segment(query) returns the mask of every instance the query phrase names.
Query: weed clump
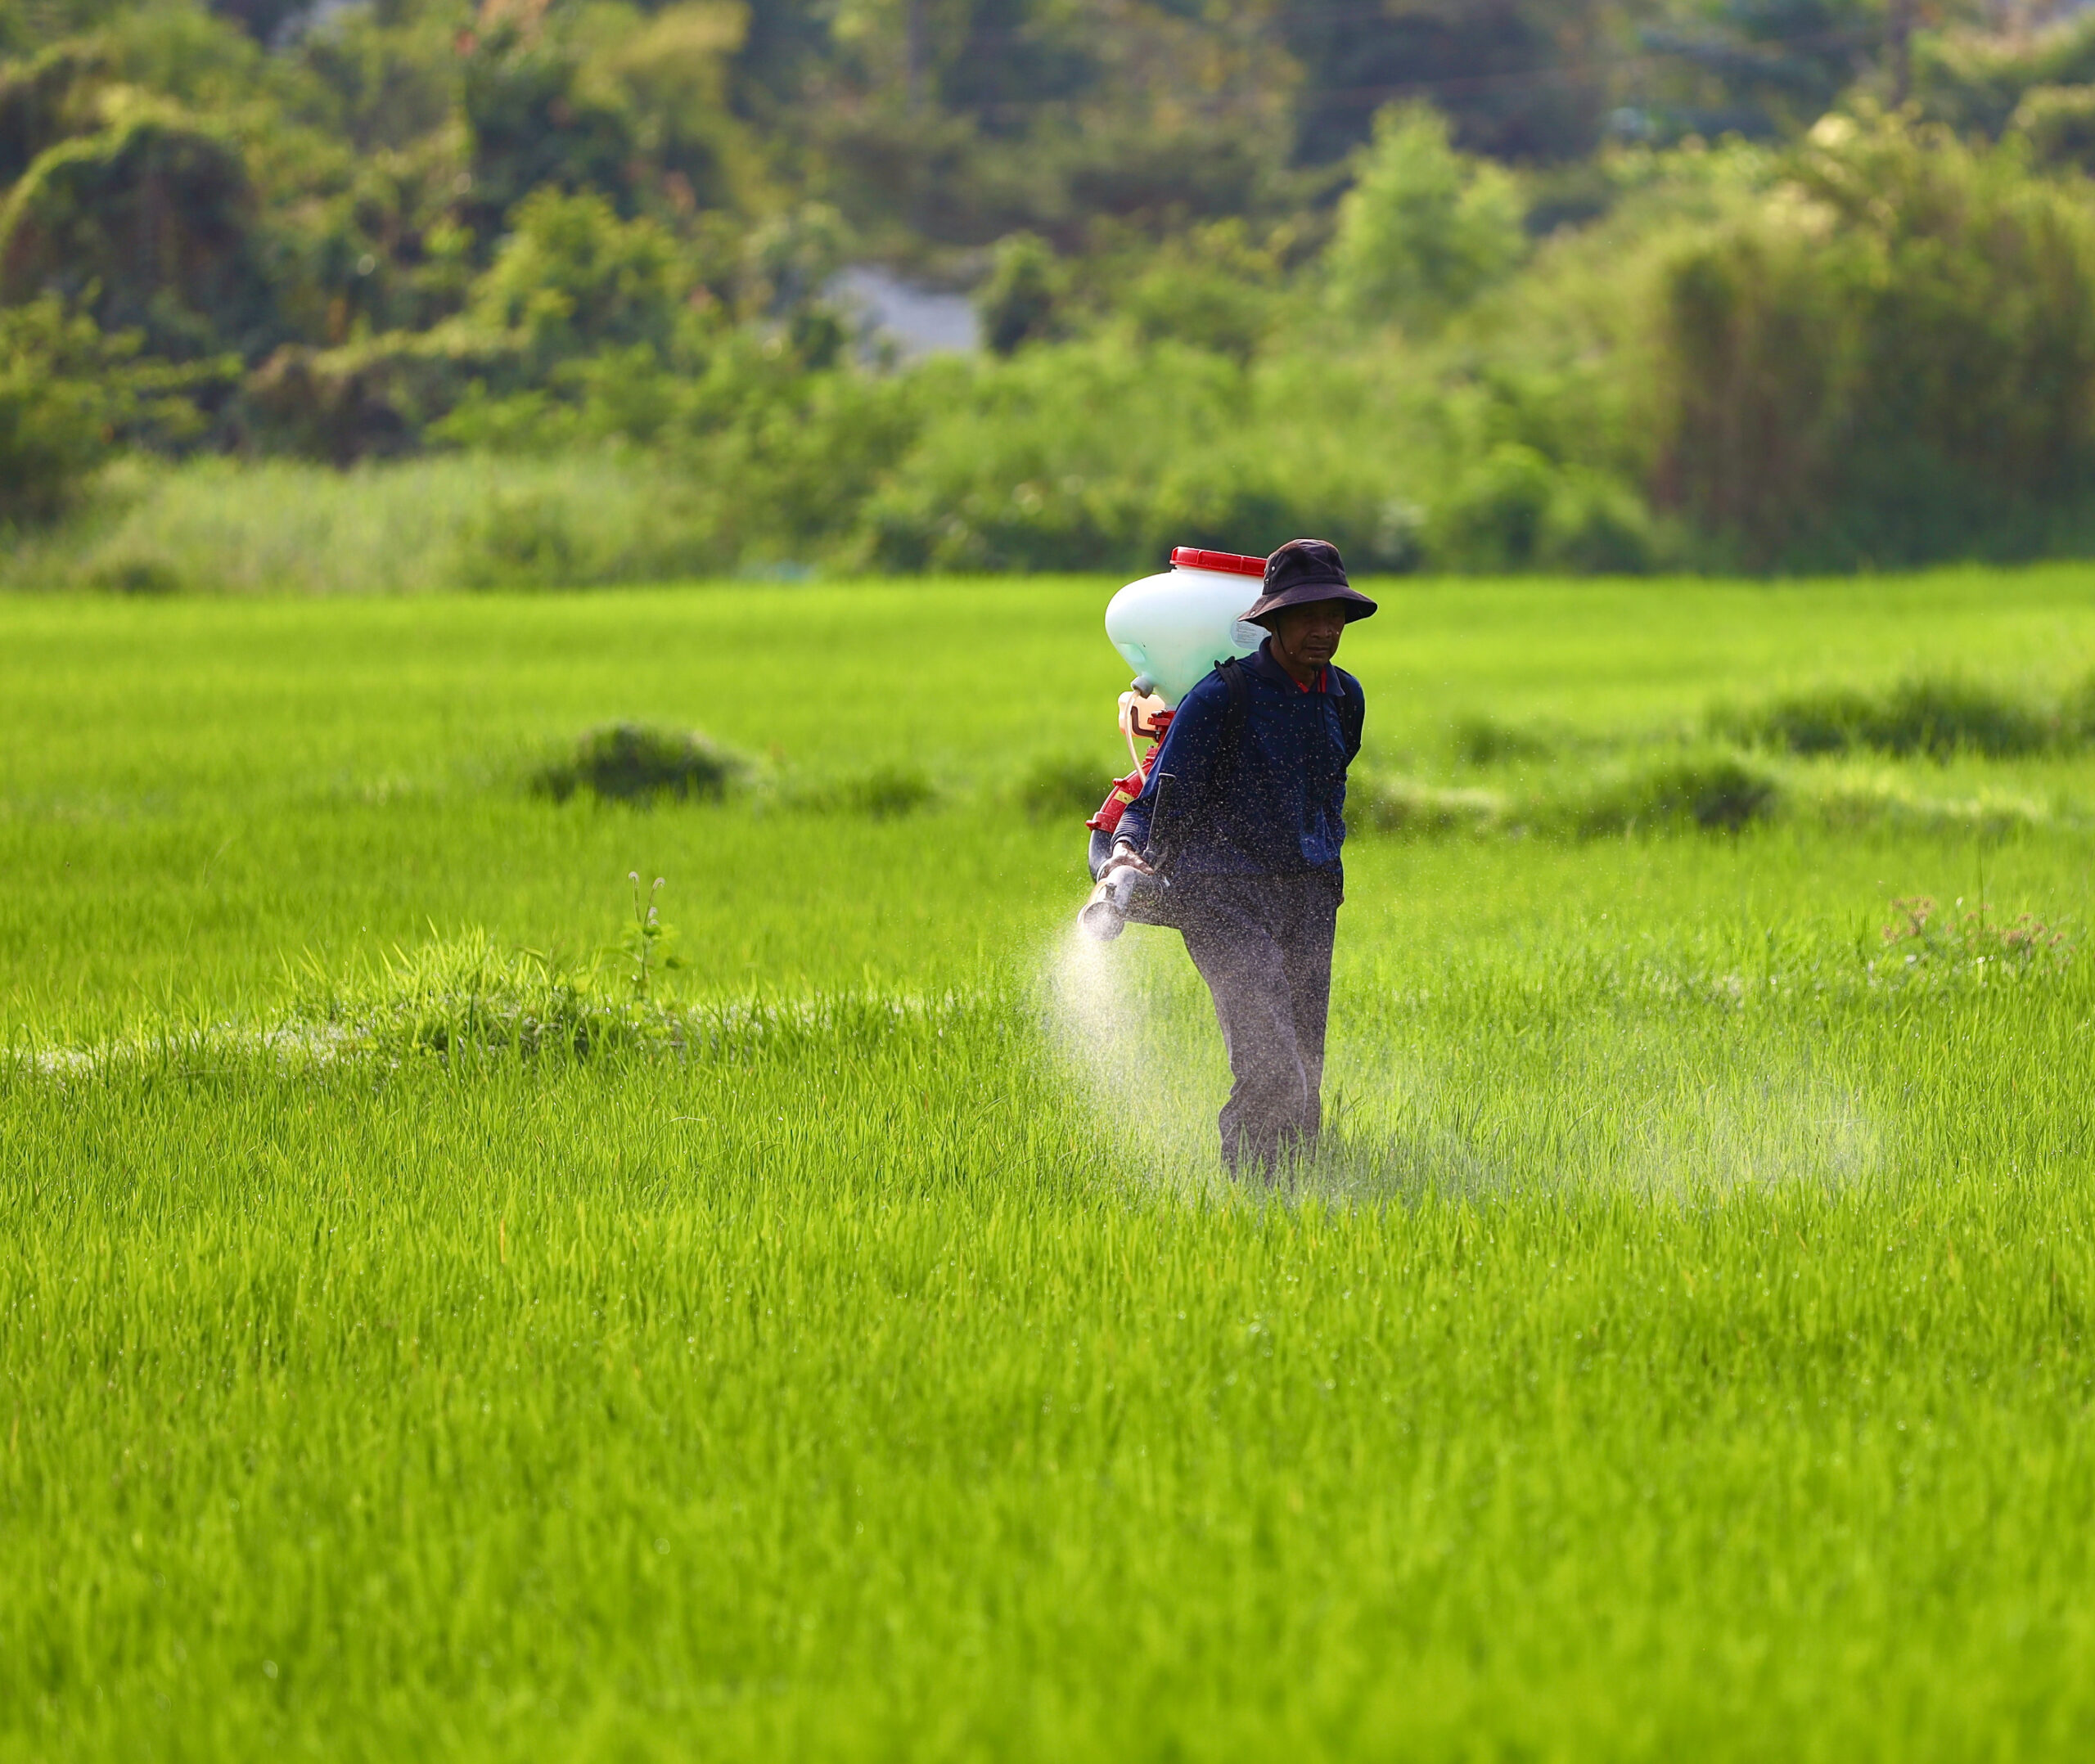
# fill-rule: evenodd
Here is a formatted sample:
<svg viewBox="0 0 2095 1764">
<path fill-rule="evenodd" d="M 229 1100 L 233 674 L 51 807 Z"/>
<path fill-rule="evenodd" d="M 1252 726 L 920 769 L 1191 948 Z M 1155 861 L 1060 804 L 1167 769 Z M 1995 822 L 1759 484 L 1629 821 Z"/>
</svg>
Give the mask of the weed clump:
<svg viewBox="0 0 2095 1764">
<path fill-rule="evenodd" d="M 397 1061 L 425 1056 L 442 1059 L 507 1053 L 528 1058 L 558 1055 L 586 1058 L 617 1048 L 642 1051 L 663 1041 L 667 1019 L 638 996 L 628 1004 L 597 992 L 586 975 L 557 971 L 545 958 L 499 946 L 483 931 L 391 955 L 376 974 L 354 983 L 322 982 L 297 1003 L 279 1036 L 339 1055 L 362 1053 Z"/>
<path fill-rule="evenodd" d="M 1732 754 L 1683 756 L 1598 781 L 1585 792 L 1543 806 L 1537 818 L 1546 826 L 1552 822 L 1577 836 L 1593 837 L 1689 826 L 1703 830 L 1734 832 L 1776 813 L 1782 796 L 1777 781 Z"/>
<path fill-rule="evenodd" d="M 2085 738 L 2080 720 L 2064 718 L 2054 709 L 1977 683 L 1953 677 L 1909 678 L 1879 694 L 1850 687 L 1829 687 L 1782 696 L 1755 710 L 1715 712 L 1710 718 L 1713 731 L 1723 737 L 1801 755 L 1839 754 L 1864 748 L 1895 757 L 1923 756 L 1944 761 L 1962 751 L 1998 758 L 2039 752 Z"/>
<path fill-rule="evenodd" d="M 1777 814 L 1783 803 L 1776 780 L 1731 754 L 1688 754 L 1593 777 L 1562 781 L 1515 799 L 1487 789 L 1443 787 L 1408 777 L 1364 775 L 1349 796 L 1361 822 L 1377 831 L 1416 837 L 1503 833 L 1590 838 L 1642 831 L 1699 830 L 1732 832 Z"/>
<path fill-rule="evenodd" d="M 1106 799 L 1111 781 L 1104 768 L 1096 763 L 1077 755 L 1043 755 L 1038 757 L 1019 780 L 1014 794 L 1018 804 L 1033 821 L 1090 817 Z"/>
<path fill-rule="evenodd" d="M 1488 832 L 1497 828 L 1505 818 L 1506 804 L 1496 793 L 1481 790 L 1440 787 L 1404 776 L 1368 776 L 1354 795 L 1364 810 L 1367 823 L 1380 831 L 1415 836 Z"/>
<path fill-rule="evenodd" d="M 532 779 L 534 791 L 561 803 L 583 790 L 602 800 L 651 803 L 664 798 L 719 801 L 748 776 L 749 762 L 696 731 L 669 730 L 623 722 L 591 730 L 580 737 L 571 753 L 541 766 Z"/>
<path fill-rule="evenodd" d="M 2049 817 L 2042 803 L 1989 790 L 1967 798 L 1936 798 L 1917 793 L 1895 778 L 1840 779 L 1813 792 L 1810 805 L 1822 824 L 1846 832 L 1878 826 L 1944 830 L 2000 838 L 2043 824 Z"/>
<path fill-rule="evenodd" d="M 1894 916 L 1880 931 L 1889 952 L 1909 969 L 1930 962 L 2016 968 L 2062 968 L 2070 961 L 2075 947 L 2064 930 L 2025 912 L 2007 922 L 1988 922 L 1983 902 L 1967 910 L 1962 898 L 1946 911 L 1931 896 L 1895 898 L 1890 903 Z"/>
<path fill-rule="evenodd" d="M 917 767 L 890 763 L 830 782 L 810 792 L 801 799 L 804 806 L 822 812 L 862 814 L 877 820 L 903 817 L 926 807 L 935 799 L 936 790 L 929 776 Z"/>
<path fill-rule="evenodd" d="M 1457 758 L 1468 766 L 1482 767 L 1551 758 L 1557 745 L 1540 731 L 1506 724 L 1486 714 L 1474 714 L 1457 719 L 1450 729 L 1452 742 Z"/>
<path fill-rule="evenodd" d="M 179 569 L 163 557 L 144 554 L 128 554 L 101 558 L 83 571 L 80 580 L 91 591 L 126 596 L 146 597 L 171 596 L 182 592 L 187 584 Z"/>
<path fill-rule="evenodd" d="M 512 492 L 496 491 L 482 512 L 465 524 L 454 571 L 460 585 L 468 588 L 559 587 L 587 581 L 590 573 L 585 542 L 578 532 L 569 499 L 556 490 L 548 488 Z"/>
</svg>

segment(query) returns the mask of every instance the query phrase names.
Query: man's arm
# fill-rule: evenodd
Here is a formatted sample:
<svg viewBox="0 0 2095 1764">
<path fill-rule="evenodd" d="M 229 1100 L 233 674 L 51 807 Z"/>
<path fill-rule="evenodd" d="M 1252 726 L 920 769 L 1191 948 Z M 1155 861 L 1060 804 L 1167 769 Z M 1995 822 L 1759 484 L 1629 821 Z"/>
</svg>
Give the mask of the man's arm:
<svg viewBox="0 0 2095 1764">
<path fill-rule="evenodd" d="M 1127 847 L 1129 854 L 1138 857 L 1154 837 L 1161 782 L 1169 775 L 1167 821 L 1175 817 L 1188 803 L 1204 800 L 1217 764 L 1228 688 L 1212 673 L 1189 691 L 1178 708 L 1140 795 L 1123 813 L 1114 837 L 1116 857 Z"/>
<path fill-rule="evenodd" d="M 1344 676 L 1348 690 L 1348 697 L 1341 714 L 1341 723 L 1346 739 L 1346 760 L 1348 766 L 1358 757 L 1362 747 L 1364 723 L 1364 695 L 1357 678 L 1347 673 Z"/>
</svg>

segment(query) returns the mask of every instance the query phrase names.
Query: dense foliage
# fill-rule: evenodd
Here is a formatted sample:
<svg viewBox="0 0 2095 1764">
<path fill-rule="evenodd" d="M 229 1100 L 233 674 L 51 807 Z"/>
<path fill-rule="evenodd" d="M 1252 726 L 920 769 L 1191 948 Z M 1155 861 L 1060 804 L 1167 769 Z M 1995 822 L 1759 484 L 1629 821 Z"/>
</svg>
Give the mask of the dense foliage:
<svg viewBox="0 0 2095 1764">
<path fill-rule="evenodd" d="M 698 0 L 381 0 L 344 7 L 0 0 L 0 347 L 22 388 L 0 483 L 4 518 L 40 520 L 73 506 L 112 450 L 178 448 L 349 466 L 448 450 L 578 461 L 683 486 L 625 556 L 747 565 L 1024 569 L 1134 565 L 1174 539 L 1250 549 L 1318 529 L 1377 568 L 1819 568 L 2082 549 L 2095 443 L 2095 20 L 2000 35 L 1949 8 L 1926 22 L 1849 0 L 1388 1 L 1354 10 L 1264 2 L 1204 14 L 1158 0 L 866 0 L 848 6 Z M 869 264 L 975 299 L 980 353 L 913 360 L 869 331 L 840 272 Z M 542 506 L 506 544 L 529 579 L 558 579 L 566 513 Z M 59 358 L 132 364 L 82 377 Z"/>
</svg>

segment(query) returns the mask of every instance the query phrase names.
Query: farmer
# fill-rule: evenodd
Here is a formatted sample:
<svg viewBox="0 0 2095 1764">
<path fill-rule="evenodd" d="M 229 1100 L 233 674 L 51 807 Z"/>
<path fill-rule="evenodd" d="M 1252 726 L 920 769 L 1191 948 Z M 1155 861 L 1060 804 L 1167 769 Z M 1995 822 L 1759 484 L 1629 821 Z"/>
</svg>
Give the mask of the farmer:
<svg viewBox="0 0 2095 1764">
<path fill-rule="evenodd" d="M 1365 702 L 1358 681 L 1331 664 L 1347 623 L 1374 614 L 1376 603 L 1349 586 L 1338 551 L 1325 541 L 1297 538 L 1282 546 L 1267 561 L 1260 596 L 1244 616 L 1270 633 L 1252 658 L 1221 664 L 1183 698 L 1142 794 L 1120 819 L 1108 869 L 1125 864 L 1167 876 L 1166 911 L 1212 993 L 1234 1081 L 1219 1121 L 1223 1158 L 1232 1172 L 1271 1175 L 1278 1162 L 1313 1152 L 1321 1123 L 1321 1083 L 1336 911 L 1343 897 L 1343 813 L 1347 767 L 1360 749 Z"/>
</svg>

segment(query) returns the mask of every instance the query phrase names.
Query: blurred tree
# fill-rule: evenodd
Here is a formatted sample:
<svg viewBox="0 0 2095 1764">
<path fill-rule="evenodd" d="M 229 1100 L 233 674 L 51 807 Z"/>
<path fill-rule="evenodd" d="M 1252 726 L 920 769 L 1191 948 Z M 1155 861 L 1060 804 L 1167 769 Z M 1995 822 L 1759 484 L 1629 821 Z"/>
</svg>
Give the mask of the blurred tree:
<svg viewBox="0 0 2095 1764">
<path fill-rule="evenodd" d="M 1066 251 L 1079 249 L 1094 218 L 1133 218 L 1158 234 L 1200 219 L 1277 208 L 1295 199 L 1286 182 L 1294 63 L 1274 38 L 1267 0 L 1241 7 L 1200 7 L 1177 0 L 845 0 L 836 14 L 836 51 L 813 126 L 836 199 L 856 223 L 957 243 L 985 244 L 1011 232 L 1036 232 Z"/>
<path fill-rule="evenodd" d="M 1790 164 L 1791 181 L 1755 214 L 1701 240 L 1672 263 L 1664 291 L 1660 497 L 1732 542 L 1755 566 L 1895 565 L 1923 558 L 2037 551 L 2095 490 L 2095 220 L 2078 191 L 2030 175 L 2019 151 L 1967 147 L 1942 130 L 1827 118 Z"/>
<path fill-rule="evenodd" d="M 999 241 L 993 255 L 992 272 L 975 297 L 984 344 L 997 354 L 1009 356 L 1025 343 L 1051 337 L 1058 331 L 1060 304 L 1066 290 L 1066 278 L 1051 247 L 1035 234 L 1018 232 Z"/>
<path fill-rule="evenodd" d="M 777 317 L 820 302 L 845 259 L 849 236 L 842 217 L 835 208 L 823 203 L 805 203 L 770 217 L 745 237 L 743 274 L 746 303 L 751 312 Z"/>
<path fill-rule="evenodd" d="M 1277 11 L 1282 40 L 1303 70 L 1296 108 L 1296 152 L 1308 164 L 1340 159 L 1369 137 L 1376 110 L 1394 99 L 1429 100 L 1449 119 L 1457 143 L 1466 151 L 1511 160 L 1549 162 L 1590 151 L 1600 138 L 1609 100 L 1608 51 L 1615 29 L 1612 0 L 1367 0 L 1335 6 L 1327 0 L 1282 0 Z"/>
<path fill-rule="evenodd" d="M 289 25 L 308 13 L 313 0 L 210 0 L 211 10 L 236 24 L 259 43 L 268 43 L 280 39 Z"/>
<path fill-rule="evenodd" d="M 728 99 L 737 115 L 775 128 L 790 123 L 814 84 L 831 69 L 836 46 L 832 30 L 837 9 L 834 0 L 761 0 L 746 10 L 745 33 L 729 68 Z"/>
<path fill-rule="evenodd" d="M 695 280 L 673 236 L 650 218 L 622 220 L 603 196 L 591 191 L 569 195 L 547 187 L 533 191 L 513 211 L 512 227 L 490 268 L 475 282 L 468 308 L 471 322 L 489 330 L 519 334 L 527 357 L 543 370 L 570 357 L 607 347 L 647 344 L 665 356 Z"/>
<path fill-rule="evenodd" d="M 520 25 L 504 19 L 469 38 L 461 98 L 471 146 L 470 189 L 461 205 L 462 215 L 480 238 L 490 245 L 503 230 L 510 209 L 541 186 L 566 191 L 595 189 L 611 198 L 625 214 L 633 211 L 629 173 L 636 162 L 638 145 L 629 111 L 604 93 L 583 88 L 580 56 L 539 28 L 534 17 Z"/>
<path fill-rule="evenodd" d="M 1693 133 L 1711 139 L 1728 133 L 1755 138 L 1801 132 L 1831 108 L 1841 92 L 1886 58 L 1888 17 L 1898 16 L 1908 0 L 1718 0 L 1706 9 L 1641 31 L 1642 45 L 1663 58 L 1663 70 L 1647 79 L 1651 95 L 1641 107 L 1647 129 L 1665 140 Z"/>
<path fill-rule="evenodd" d="M 138 336 L 106 337 L 84 314 L 68 313 L 57 298 L 47 295 L 20 305 L 0 308 L 0 523 L 43 520 L 61 512 L 84 477 L 117 446 L 148 430 L 164 439 L 193 434 L 200 425 L 193 404 L 182 394 L 203 376 L 223 376 L 225 364 L 205 364 L 199 372 L 137 363 Z"/>
<path fill-rule="evenodd" d="M 1098 36 L 1079 7 L 1040 5 L 1034 0 L 969 0 L 963 14 L 943 32 L 938 50 L 921 46 L 916 53 L 922 60 L 935 53 L 935 74 L 928 83 L 943 109 L 971 117 L 985 133 L 1008 137 L 1026 134 L 1040 106 L 1076 98 L 1096 85 L 1103 70 L 1094 49 Z M 926 20 L 934 10 L 926 0 L 908 0 L 904 17 L 915 16 L 920 44 L 927 34 Z"/>
<path fill-rule="evenodd" d="M 42 152 L 66 138 L 97 131 L 102 126 L 100 97 L 111 72 L 107 50 L 90 38 L 56 43 L 27 63 L 0 68 L 0 188 L 16 182 Z"/>
<path fill-rule="evenodd" d="M 435 16 L 389 23 L 375 7 L 358 7 L 342 10 L 301 38 L 295 53 L 333 100 L 333 121 L 360 153 L 408 147 L 446 128 L 458 110 L 464 61 L 454 50 L 455 23 Z"/>
<path fill-rule="evenodd" d="M 2009 131 L 2026 138 L 2038 162 L 2051 167 L 2075 167 L 2084 172 L 2095 172 L 2095 85 L 2049 86 L 2034 87 L 2025 94 L 2010 121 Z"/>
<path fill-rule="evenodd" d="M 2095 11 L 2084 10 L 2048 29 L 2005 31 L 1949 30 L 1925 33 L 1913 44 L 1913 93 L 1922 114 L 1963 133 L 1998 136 L 2007 129 L 2025 96 L 2039 88 L 2095 84 Z"/>
<path fill-rule="evenodd" d="M 263 239 L 256 194 L 241 150 L 233 142 L 164 106 L 140 102 L 117 126 L 52 147 L 37 158 L 0 209 L 0 299 L 18 303 L 47 292 L 84 306 L 104 331 L 138 330 L 151 353 L 182 361 L 231 350 L 253 359 L 278 340 L 282 322 Z"/>
<path fill-rule="evenodd" d="M 1453 150 L 1446 120 L 1424 105 L 1388 106 L 1376 119 L 1374 141 L 1359 158 L 1357 181 L 1340 202 L 1336 233 L 1327 254 L 1330 295 L 1336 308 L 1362 324 L 1398 322 L 1413 330 L 1431 330 L 1517 265 L 1526 247 L 1519 191 L 1505 170 Z"/>
<path fill-rule="evenodd" d="M 738 7 L 686 0 L 648 16 L 624 40 L 608 45 L 593 59 L 593 68 L 619 88 L 631 117 L 635 144 L 660 182 L 660 191 L 668 208 L 685 214 L 703 209 L 742 208 L 753 205 L 757 155 L 728 103 L 728 60 L 743 42 L 748 16 Z"/>
<path fill-rule="evenodd" d="M 1232 218 L 1199 227 L 1145 254 L 1145 259 L 1116 304 L 1145 344 L 1174 340 L 1247 363 L 1273 323 L 1280 281 L 1279 266 L 1272 253 L 1252 246 L 1242 221 Z"/>
</svg>

